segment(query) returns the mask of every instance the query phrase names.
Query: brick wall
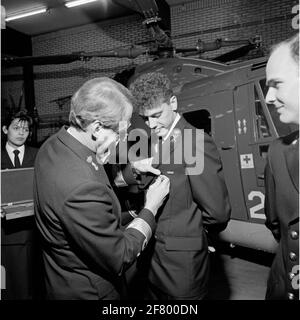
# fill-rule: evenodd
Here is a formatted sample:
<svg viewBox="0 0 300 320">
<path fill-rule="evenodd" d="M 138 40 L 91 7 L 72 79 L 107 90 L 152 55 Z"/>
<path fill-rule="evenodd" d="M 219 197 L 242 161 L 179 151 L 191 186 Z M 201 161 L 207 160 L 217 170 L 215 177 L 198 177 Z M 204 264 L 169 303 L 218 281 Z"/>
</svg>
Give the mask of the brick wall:
<svg viewBox="0 0 300 320">
<path fill-rule="evenodd" d="M 198 39 L 205 41 L 213 41 L 219 38 L 239 39 L 261 34 L 263 41 L 263 48 L 266 52 L 270 45 L 286 38 L 295 32 L 292 28 L 291 20 L 293 16 L 292 7 L 299 1 L 289 0 L 199 0 L 197 1 L 187 1 L 182 5 L 178 5 L 171 7 L 172 38 L 176 47 L 194 47 Z M 38 139 L 41 140 L 57 131 L 59 124 L 65 120 L 69 110 L 69 102 L 59 103 L 52 100 L 70 95 L 88 79 L 104 75 L 112 77 L 116 73 L 137 64 L 149 61 L 148 57 L 143 56 L 132 60 L 125 58 L 94 58 L 86 62 L 80 61 L 67 64 L 34 67 L 35 77 L 35 91 L 36 105 L 40 117 L 45 128 L 39 130 Z M 141 44 L 151 40 L 146 30 L 141 23 L 142 19 L 137 15 L 131 16 L 50 33 L 38 36 L 32 37 L 33 55 L 51 55 L 68 54 L 74 52 L 90 52 L 108 50 L 118 47 L 128 47 L 133 44 Z M 2 105 L 4 106 L 3 99 L 9 100 L 9 93 L 17 102 L 23 82 L 16 75 L 20 72 L 14 68 L 4 72 L 5 76 L 9 73 L 2 83 Z M 212 52 L 203 54 L 203 58 L 211 58 L 233 49 L 229 47 Z M 53 118 L 57 120 L 55 124 L 47 125 Z"/>
<path fill-rule="evenodd" d="M 259 0 L 204 0 L 189 2 L 183 5 L 179 5 L 172 7 L 171 13 L 172 21 L 172 34 L 176 47 L 194 47 L 198 39 L 205 41 L 213 41 L 218 38 L 227 39 L 246 39 L 252 36 L 261 35 L 263 42 L 263 50 L 267 51 L 269 46 L 290 36 L 296 31 L 292 29 L 291 20 L 294 15 L 291 8 L 298 3 L 298 1 L 288 0 L 267 0 L 263 1 Z M 216 51 L 203 54 L 203 58 L 210 58 L 224 53 L 233 49 L 232 47 L 226 47 Z"/>
</svg>

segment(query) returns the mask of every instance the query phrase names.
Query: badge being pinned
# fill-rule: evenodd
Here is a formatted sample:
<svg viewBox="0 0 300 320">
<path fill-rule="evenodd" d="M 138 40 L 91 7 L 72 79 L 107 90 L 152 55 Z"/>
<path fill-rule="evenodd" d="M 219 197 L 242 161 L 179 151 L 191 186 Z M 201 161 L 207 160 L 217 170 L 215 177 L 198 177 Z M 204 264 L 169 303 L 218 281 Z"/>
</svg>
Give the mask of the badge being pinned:
<svg viewBox="0 0 300 320">
<path fill-rule="evenodd" d="M 86 160 L 88 163 L 92 164 L 92 165 L 95 169 L 97 172 L 99 168 L 98 169 L 98 165 L 93 162 L 93 160 L 92 156 L 88 156 Z"/>
<path fill-rule="evenodd" d="M 181 130 L 180 130 L 176 128 L 176 130 L 175 128 L 171 135 L 171 137 L 173 141 L 174 142 L 176 142 L 180 136 L 181 139 L 182 132 L 181 134 Z"/>
</svg>

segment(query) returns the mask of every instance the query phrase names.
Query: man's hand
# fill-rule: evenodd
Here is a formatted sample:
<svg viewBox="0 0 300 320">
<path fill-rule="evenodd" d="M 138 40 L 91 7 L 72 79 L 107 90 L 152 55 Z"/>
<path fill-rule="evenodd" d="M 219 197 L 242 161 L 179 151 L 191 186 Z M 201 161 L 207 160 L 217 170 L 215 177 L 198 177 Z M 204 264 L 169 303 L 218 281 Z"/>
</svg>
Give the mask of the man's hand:
<svg viewBox="0 0 300 320">
<path fill-rule="evenodd" d="M 170 181 L 168 177 L 163 175 L 160 175 L 152 185 L 150 185 L 146 194 L 145 208 L 149 209 L 154 215 L 155 216 L 156 215 L 158 210 L 162 204 L 163 204 L 164 200 L 169 193 L 170 187 Z"/>
<path fill-rule="evenodd" d="M 150 172 L 156 175 L 160 175 L 160 170 L 153 168 L 152 165 L 153 157 L 149 158 L 148 158 L 131 162 L 131 166 L 139 173 L 143 173 Z"/>
<path fill-rule="evenodd" d="M 118 139 L 117 135 L 111 135 L 109 136 L 105 136 L 98 139 L 96 147 L 96 159 L 98 163 L 102 165 L 106 163 L 111 153 L 111 150 L 116 148 L 116 146 L 118 143 Z"/>
</svg>

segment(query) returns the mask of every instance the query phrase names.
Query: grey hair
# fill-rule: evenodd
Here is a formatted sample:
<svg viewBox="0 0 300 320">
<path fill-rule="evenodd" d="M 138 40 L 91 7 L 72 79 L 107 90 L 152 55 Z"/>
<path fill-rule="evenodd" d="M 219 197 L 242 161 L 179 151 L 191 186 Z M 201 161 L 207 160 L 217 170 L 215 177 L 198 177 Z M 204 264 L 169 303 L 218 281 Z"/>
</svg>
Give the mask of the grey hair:
<svg viewBox="0 0 300 320">
<path fill-rule="evenodd" d="M 119 122 L 125 119 L 132 107 L 132 96 L 129 90 L 121 84 L 107 77 L 98 77 L 100 78 L 95 78 L 88 81 L 83 84 L 72 97 L 69 118 L 70 125 L 82 130 L 85 130 L 88 125 L 97 120 L 101 121 L 103 126 L 115 130 L 118 126 Z"/>
</svg>

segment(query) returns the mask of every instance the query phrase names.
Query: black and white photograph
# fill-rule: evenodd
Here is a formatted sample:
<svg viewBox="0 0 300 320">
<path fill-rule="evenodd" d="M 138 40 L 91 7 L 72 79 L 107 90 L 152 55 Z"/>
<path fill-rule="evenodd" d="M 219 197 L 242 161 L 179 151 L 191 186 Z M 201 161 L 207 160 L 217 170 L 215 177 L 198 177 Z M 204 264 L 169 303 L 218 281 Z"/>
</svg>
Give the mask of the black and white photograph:
<svg viewBox="0 0 300 320">
<path fill-rule="evenodd" d="M 299 299 L 299 3 L 294 0 L 1 0 L 1 283 L 0 306 L 25 318 L 37 306 L 54 315 L 54 306 L 67 307 L 74 318 L 116 319 L 174 317 L 198 318 L 205 306 L 217 313 L 224 306 L 249 301 L 279 308 L 277 301 L 286 301 L 287 309 Z M 248 305 L 244 311 L 254 315 L 256 306 Z"/>
</svg>

